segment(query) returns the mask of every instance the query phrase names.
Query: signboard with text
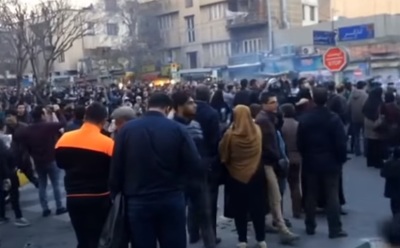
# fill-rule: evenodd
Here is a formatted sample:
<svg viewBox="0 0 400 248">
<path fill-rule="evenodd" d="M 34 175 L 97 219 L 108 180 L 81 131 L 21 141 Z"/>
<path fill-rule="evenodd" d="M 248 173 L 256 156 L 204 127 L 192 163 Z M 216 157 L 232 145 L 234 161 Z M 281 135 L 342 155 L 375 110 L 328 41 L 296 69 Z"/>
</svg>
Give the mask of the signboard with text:
<svg viewBox="0 0 400 248">
<path fill-rule="evenodd" d="M 322 46 L 335 46 L 336 44 L 335 39 L 336 33 L 333 31 L 322 31 L 314 30 L 313 33 L 313 45 Z"/>
<path fill-rule="evenodd" d="M 357 41 L 371 39 L 375 38 L 375 35 L 374 24 L 361 24 L 363 25 L 350 26 L 346 27 L 342 27 L 338 29 L 338 41 L 342 42 Z"/>
</svg>

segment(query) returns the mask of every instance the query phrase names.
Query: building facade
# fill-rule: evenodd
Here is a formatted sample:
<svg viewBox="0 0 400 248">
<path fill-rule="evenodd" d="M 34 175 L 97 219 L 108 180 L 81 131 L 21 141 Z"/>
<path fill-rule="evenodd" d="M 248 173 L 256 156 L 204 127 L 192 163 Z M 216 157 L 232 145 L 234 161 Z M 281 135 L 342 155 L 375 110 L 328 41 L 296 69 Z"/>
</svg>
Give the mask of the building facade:
<svg viewBox="0 0 400 248">
<path fill-rule="evenodd" d="M 161 9 L 158 14 L 160 27 L 163 39 L 163 63 L 176 62 L 187 68 L 219 67 L 227 65 L 229 57 L 267 51 L 269 47 L 268 12 L 272 13 L 270 27 L 274 29 L 303 26 L 303 15 L 302 2 L 307 0 L 206 0 L 199 1 L 195 0 L 163 0 Z M 309 6 L 319 6 L 314 1 Z M 307 25 L 311 22 L 306 20 Z M 267 10 L 269 4 L 271 9 Z"/>
</svg>

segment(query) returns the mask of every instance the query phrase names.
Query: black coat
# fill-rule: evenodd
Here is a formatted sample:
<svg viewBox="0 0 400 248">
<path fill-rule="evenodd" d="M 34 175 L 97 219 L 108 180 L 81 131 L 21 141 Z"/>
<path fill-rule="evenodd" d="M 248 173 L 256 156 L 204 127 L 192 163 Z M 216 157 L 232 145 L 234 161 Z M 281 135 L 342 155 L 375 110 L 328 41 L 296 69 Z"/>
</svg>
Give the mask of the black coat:
<svg viewBox="0 0 400 248">
<path fill-rule="evenodd" d="M 3 180 L 9 178 L 10 174 L 10 161 L 11 155 L 8 148 L 7 147 L 3 140 L 0 140 L 0 183 L 1 187 L 3 185 L 2 182 Z"/>
<path fill-rule="evenodd" d="M 384 196 L 391 199 L 400 199 L 400 190 L 399 192 L 400 186 L 400 160 L 390 160 L 384 165 L 381 171 L 381 176 L 385 178 L 386 179 L 385 186 Z"/>
<path fill-rule="evenodd" d="M 302 166 L 303 172 L 316 173 L 328 173 L 341 172 L 342 166 L 347 161 L 347 138 L 345 132 L 344 126 L 338 115 L 332 112 L 325 107 L 315 107 L 300 117 L 297 136 L 297 146 L 302 157 L 303 161 Z"/>
</svg>

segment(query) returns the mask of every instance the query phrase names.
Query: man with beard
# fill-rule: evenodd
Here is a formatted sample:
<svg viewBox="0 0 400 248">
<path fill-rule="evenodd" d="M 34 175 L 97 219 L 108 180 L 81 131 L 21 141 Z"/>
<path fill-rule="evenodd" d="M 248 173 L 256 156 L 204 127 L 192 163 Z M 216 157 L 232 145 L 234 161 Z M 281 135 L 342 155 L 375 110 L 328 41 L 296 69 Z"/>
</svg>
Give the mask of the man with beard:
<svg viewBox="0 0 400 248">
<path fill-rule="evenodd" d="M 204 161 L 208 165 L 203 165 L 209 168 L 207 175 L 208 192 L 210 197 L 211 217 L 213 229 L 216 235 L 217 204 L 218 198 L 219 181 L 221 174 L 221 167 L 218 160 L 218 147 L 220 136 L 219 117 L 217 111 L 211 107 L 209 103 L 211 94 L 209 88 L 205 85 L 198 85 L 196 88 L 196 100 L 197 108 L 195 120 L 200 124 L 204 139 L 204 152 L 202 158 L 203 163 Z M 221 240 L 216 237 L 216 241 L 218 244 Z"/>
<path fill-rule="evenodd" d="M 211 248 L 215 247 L 215 238 L 211 224 L 211 219 L 209 201 L 207 191 L 207 180 L 206 182 L 207 163 L 204 163 L 204 171 L 202 171 L 203 175 L 199 176 L 199 181 L 195 182 L 186 182 L 189 184 L 196 184 L 194 185 L 187 185 L 187 190 L 186 192 L 188 200 L 188 228 L 190 243 L 195 243 L 199 241 L 201 233 L 205 247 L 207 248 Z M 195 144 L 201 158 L 205 157 L 206 153 L 202 130 L 200 124 L 194 120 L 197 106 L 193 98 L 183 91 L 178 91 L 172 95 L 174 114 L 173 119 L 184 126 L 187 129 Z"/>
<path fill-rule="evenodd" d="M 290 244 L 299 239 L 299 236 L 291 232 L 288 227 L 291 224 L 283 218 L 282 209 L 282 198 L 285 186 L 284 181 L 287 171 L 284 161 L 281 157 L 277 131 L 283 125 L 282 120 L 278 118 L 278 100 L 276 95 L 271 92 L 262 92 L 260 99 L 262 105 L 262 109 L 256 117 L 255 122 L 260 126 L 262 134 L 262 164 L 265 170 L 267 182 L 268 198 L 270 208 L 273 219 L 273 222 L 280 232 L 281 239 L 281 243 L 286 244 Z"/>
</svg>

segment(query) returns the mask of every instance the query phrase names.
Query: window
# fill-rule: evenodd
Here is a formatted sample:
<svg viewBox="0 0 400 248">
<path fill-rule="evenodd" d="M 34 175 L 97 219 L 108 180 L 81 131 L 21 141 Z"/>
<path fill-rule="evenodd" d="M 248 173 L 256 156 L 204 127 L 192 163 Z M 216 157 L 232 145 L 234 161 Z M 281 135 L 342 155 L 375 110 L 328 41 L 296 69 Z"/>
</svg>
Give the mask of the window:
<svg viewBox="0 0 400 248">
<path fill-rule="evenodd" d="M 193 7 L 193 0 L 185 0 L 185 7 L 188 8 Z"/>
<path fill-rule="evenodd" d="M 95 35 L 95 23 L 93 22 L 88 22 L 86 25 L 88 26 L 86 27 L 87 29 L 86 31 L 87 35 Z"/>
<path fill-rule="evenodd" d="M 105 0 L 105 10 L 108 11 L 114 11 L 118 9 L 117 0 Z"/>
<path fill-rule="evenodd" d="M 59 56 L 58 57 L 58 62 L 61 63 L 65 62 L 65 56 L 64 52 L 61 52 Z"/>
<path fill-rule="evenodd" d="M 167 30 L 172 28 L 173 26 L 173 15 L 165 15 L 160 17 L 159 17 L 158 21 L 158 25 L 161 30 Z"/>
<path fill-rule="evenodd" d="M 229 56 L 231 55 L 230 42 L 219 42 L 217 43 L 213 43 L 209 45 L 209 52 L 210 58 L 216 58 Z"/>
<path fill-rule="evenodd" d="M 214 4 L 209 6 L 210 18 L 209 16 L 210 20 L 219 20 L 225 18 L 227 5 L 224 3 L 217 3 L 219 4 Z"/>
<path fill-rule="evenodd" d="M 187 54 L 187 58 L 188 64 L 190 69 L 197 68 L 197 52 L 188 52 Z"/>
<path fill-rule="evenodd" d="M 310 8 L 310 19 L 311 21 L 315 21 L 317 19 L 315 18 L 316 12 L 316 7 L 314 6 L 310 6 L 309 10 Z"/>
<path fill-rule="evenodd" d="M 118 25 L 114 23 L 107 23 L 107 35 L 112 36 L 117 36 L 119 31 Z"/>
<path fill-rule="evenodd" d="M 187 28 L 188 42 L 191 43 L 196 41 L 195 33 L 194 16 L 192 15 L 193 16 L 189 16 L 185 17 L 186 25 Z"/>
<path fill-rule="evenodd" d="M 248 40 L 244 40 L 242 46 L 242 52 L 245 53 L 253 53 L 258 52 L 262 50 L 262 40 L 260 39 L 252 39 Z"/>
<path fill-rule="evenodd" d="M 302 7 L 302 20 L 306 20 L 306 5 L 303 4 Z"/>
</svg>

